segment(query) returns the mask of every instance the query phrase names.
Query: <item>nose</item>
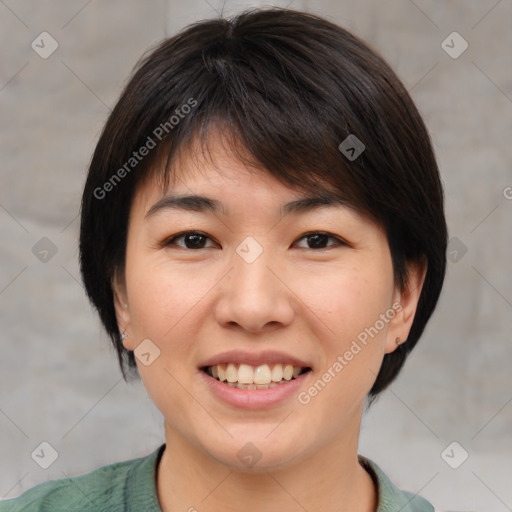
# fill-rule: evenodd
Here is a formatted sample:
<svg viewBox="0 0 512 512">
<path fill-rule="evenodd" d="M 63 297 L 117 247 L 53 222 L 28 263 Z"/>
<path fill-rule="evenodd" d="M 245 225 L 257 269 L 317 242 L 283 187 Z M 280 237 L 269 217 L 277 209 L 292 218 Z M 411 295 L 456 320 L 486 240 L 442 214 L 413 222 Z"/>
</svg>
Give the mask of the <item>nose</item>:
<svg viewBox="0 0 512 512">
<path fill-rule="evenodd" d="M 224 327 L 237 326 L 244 330 L 254 334 L 271 330 L 288 325 L 292 322 L 295 314 L 293 306 L 293 294 L 279 269 L 279 265 L 272 265 L 264 251 L 255 261 L 248 263 L 235 253 L 233 260 L 233 267 L 220 284 L 220 295 L 215 307 L 215 315 L 218 323 Z"/>
</svg>

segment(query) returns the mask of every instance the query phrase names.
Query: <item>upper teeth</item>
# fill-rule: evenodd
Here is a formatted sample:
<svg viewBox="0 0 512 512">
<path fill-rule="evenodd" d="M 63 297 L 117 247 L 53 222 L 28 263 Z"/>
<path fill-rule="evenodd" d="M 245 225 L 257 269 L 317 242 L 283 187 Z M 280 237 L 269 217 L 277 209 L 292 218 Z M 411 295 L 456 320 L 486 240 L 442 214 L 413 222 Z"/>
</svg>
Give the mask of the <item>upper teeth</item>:
<svg viewBox="0 0 512 512">
<path fill-rule="evenodd" d="M 208 368 L 210 374 L 215 378 L 221 381 L 226 381 L 230 383 L 251 384 L 269 384 L 272 382 L 279 382 L 283 379 L 288 381 L 299 376 L 302 369 L 301 367 L 295 367 L 290 364 L 274 364 L 271 370 L 271 365 L 265 364 L 258 366 L 253 366 L 245 364 L 238 365 L 233 363 L 226 364 L 218 364 Z"/>
</svg>

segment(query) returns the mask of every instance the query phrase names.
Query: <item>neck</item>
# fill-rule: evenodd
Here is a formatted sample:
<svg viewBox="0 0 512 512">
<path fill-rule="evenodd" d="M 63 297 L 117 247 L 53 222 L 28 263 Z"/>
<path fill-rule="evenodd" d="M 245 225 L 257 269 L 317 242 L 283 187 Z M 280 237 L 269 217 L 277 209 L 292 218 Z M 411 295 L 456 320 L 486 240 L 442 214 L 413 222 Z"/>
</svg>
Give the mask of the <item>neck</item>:
<svg viewBox="0 0 512 512">
<path fill-rule="evenodd" d="M 333 442 L 285 469 L 275 470 L 269 468 L 258 473 L 241 472 L 229 468 L 215 460 L 203 451 L 192 445 L 166 424 L 166 448 L 159 464 L 157 475 L 157 492 L 162 512 L 180 510 L 194 512 L 238 512 L 242 507 L 245 512 L 292 512 L 335 510 L 339 512 L 375 512 L 377 505 L 377 493 L 371 477 L 359 463 L 357 457 L 359 426 L 355 432 L 343 432 Z"/>
</svg>

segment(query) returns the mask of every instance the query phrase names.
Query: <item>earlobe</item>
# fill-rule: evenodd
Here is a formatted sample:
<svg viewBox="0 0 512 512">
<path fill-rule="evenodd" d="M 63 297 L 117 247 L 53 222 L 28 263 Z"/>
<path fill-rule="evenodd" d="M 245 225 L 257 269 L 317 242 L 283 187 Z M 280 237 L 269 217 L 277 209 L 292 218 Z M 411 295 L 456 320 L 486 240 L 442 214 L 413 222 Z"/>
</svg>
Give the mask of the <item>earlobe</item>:
<svg viewBox="0 0 512 512">
<path fill-rule="evenodd" d="M 134 350 L 133 344 L 126 331 L 126 330 L 123 329 L 121 335 L 121 339 L 122 343 L 125 348 L 126 349 L 131 351 Z"/>
<path fill-rule="evenodd" d="M 390 353 L 403 344 L 407 342 L 407 338 L 413 323 L 425 278 L 427 269 L 427 261 L 422 261 L 408 264 L 408 272 L 407 281 L 402 291 L 396 290 L 394 298 L 393 307 L 396 312 L 395 316 L 390 322 L 386 342 L 385 353 Z"/>
</svg>

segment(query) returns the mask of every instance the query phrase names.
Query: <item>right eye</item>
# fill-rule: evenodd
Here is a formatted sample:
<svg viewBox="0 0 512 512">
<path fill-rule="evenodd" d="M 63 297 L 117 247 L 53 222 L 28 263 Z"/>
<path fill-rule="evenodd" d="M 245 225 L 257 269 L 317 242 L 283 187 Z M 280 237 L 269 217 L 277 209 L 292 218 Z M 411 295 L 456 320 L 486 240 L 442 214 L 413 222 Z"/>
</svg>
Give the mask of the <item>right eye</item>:
<svg viewBox="0 0 512 512">
<path fill-rule="evenodd" d="M 182 248 L 195 250 L 199 249 L 210 248 L 205 246 L 205 242 L 212 239 L 203 233 L 198 231 L 188 231 L 183 233 L 175 235 L 167 239 L 163 244 L 163 246 L 167 247 L 175 245 Z M 176 243 L 181 240 L 183 240 L 183 243 Z"/>
</svg>

